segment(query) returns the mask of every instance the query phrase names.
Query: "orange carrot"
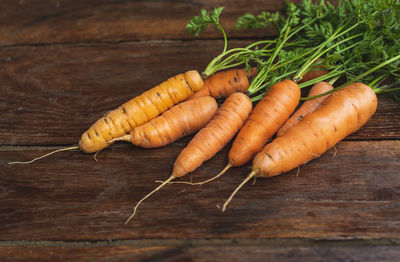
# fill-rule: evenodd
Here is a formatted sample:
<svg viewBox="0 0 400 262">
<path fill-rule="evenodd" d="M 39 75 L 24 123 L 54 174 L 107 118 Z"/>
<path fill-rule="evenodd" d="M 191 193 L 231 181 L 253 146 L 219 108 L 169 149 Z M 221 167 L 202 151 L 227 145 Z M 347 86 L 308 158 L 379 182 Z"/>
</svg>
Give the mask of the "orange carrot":
<svg viewBox="0 0 400 262">
<path fill-rule="evenodd" d="M 108 113 L 103 117 L 95 122 L 86 132 L 82 134 L 79 144 L 80 149 L 87 153 L 98 151 L 112 144 L 111 140 L 122 136 L 129 132 L 134 128 L 147 122 L 164 112 L 174 105 L 186 99 L 195 91 L 200 89 L 203 85 L 203 80 L 197 71 L 193 70 L 183 74 L 179 74 L 170 78 L 166 81 L 127 102 L 116 109 Z"/>
<path fill-rule="evenodd" d="M 211 96 L 215 98 L 224 98 L 230 95 L 235 92 L 240 92 L 245 93 L 249 87 L 249 83 L 248 78 L 255 75 L 257 72 L 256 68 L 252 68 L 248 73 L 245 69 L 236 69 L 225 71 L 219 72 L 209 77 L 204 80 L 204 86 L 198 91 L 193 94 L 190 99 L 203 96 Z"/>
<path fill-rule="evenodd" d="M 236 193 L 243 185 L 253 177 L 257 176 L 262 177 L 270 177 L 278 175 L 293 169 L 313 159 L 318 157 L 343 139 L 363 126 L 372 116 L 376 110 L 377 106 L 377 98 L 373 90 L 367 85 L 360 83 L 353 83 L 336 92 L 332 93 L 330 97 L 315 111 L 307 116 L 300 122 L 285 133 L 265 146 L 261 152 L 257 154 L 253 161 L 252 171 L 247 177 L 236 189 L 224 204 L 223 211 Z"/>
<path fill-rule="evenodd" d="M 298 83 L 303 83 L 314 79 L 327 74 L 330 72 L 327 70 L 322 69 L 320 70 L 316 70 L 307 72 Z"/>
<path fill-rule="evenodd" d="M 195 69 L 173 77 L 125 103 L 116 109 L 107 113 L 107 114 L 95 122 L 87 131 L 83 133 L 77 146 L 68 147 L 59 149 L 28 161 L 23 162 L 19 161 L 9 162 L 9 164 L 28 164 L 58 152 L 79 149 L 87 153 L 96 152 L 112 144 L 115 139 L 120 137 L 131 131 L 132 129 L 145 123 L 156 117 L 167 110 L 174 105 L 186 99 L 196 91 L 200 89 L 203 85 L 203 81 L 199 73 Z"/>
<path fill-rule="evenodd" d="M 204 128 L 194 137 L 186 148 L 179 155 L 174 165 L 172 176 L 176 177 L 180 177 L 188 173 L 193 171 L 205 161 L 209 159 L 222 149 L 233 137 L 236 133 L 243 125 L 252 109 L 252 104 L 248 96 L 241 93 L 235 93 L 228 97 L 209 124 Z"/>
<path fill-rule="evenodd" d="M 226 167 L 217 175 L 205 181 L 192 183 L 190 182 L 179 182 L 182 183 L 194 185 L 199 185 L 210 182 L 221 176 L 232 167 L 240 166 L 245 164 L 253 158 L 263 147 L 279 128 L 288 118 L 295 109 L 299 102 L 301 94 L 299 86 L 294 82 L 290 80 L 284 80 L 273 85 L 268 91 L 262 100 L 257 104 L 232 144 L 229 154 L 229 161 Z"/>
<path fill-rule="evenodd" d="M 285 123 L 277 132 L 277 136 L 281 136 L 289 129 L 298 123 L 307 115 L 311 113 L 317 109 L 329 96 L 329 94 L 315 99 L 310 100 L 306 100 L 301 106 Z M 309 92 L 308 97 L 319 95 L 332 90 L 333 89 L 332 85 L 327 82 L 319 82 L 312 87 Z"/>
<path fill-rule="evenodd" d="M 314 79 L 327 74 L 330 72 L 327 70 L 323 68 L 326 66 L 322 65 L 320 65 L 316 66 L 314 64 L 312 70 L 307 72 L 298 83 L 303 83 Z M 320 63 L 321 59 L 320 58 L 315 61 L 316 64 Z"/>
<path fill-rule="evenodd" d="M 229 153 L 229 163 L 233 166 L 239 166 L 243 165 L 252 159 L 263 147 L 270 137 L 271 138 L 283 123 L 285 122 L 295 109 L 299 102 L 301 93 L 298 85 L 294 82 L 290 80 L 284 80 L 273 85 L 262 100 L 256 106 L 236 138 Z"/>
<path fill-rule="evenodd" d="M 146 199 L 175 178 L 183 176 L 188 173 L 193 171 L 201 165 L 205 161 L 212 157 L 226 145 L 243 125 L 252 109 L 252 103 L 248 96 L 242 93 L 234 93 L 227 98 L 210 122 L 196 134 L 187 147 L 182 150 L 175 162 L 171 176 L 155 189 L 139 201 L 136 205 L 132 214 L 125 223 L 127 223 L 133 218 L 139 205 Z"/>
<path fill-rule="evenodd" d="M 182 137 L 194 133 L 207 124 L 218 110 L 218 106 L 214 98 L 207 96 L 206 96 L 186 101 L 174 106 L 160 116 L 144 124 L 133 129 L 130 134 L 114 140 L 123 140 L 128 141 L 135 145 L 147 148 L 161 147 L 173 142 Z"/>
</svg>

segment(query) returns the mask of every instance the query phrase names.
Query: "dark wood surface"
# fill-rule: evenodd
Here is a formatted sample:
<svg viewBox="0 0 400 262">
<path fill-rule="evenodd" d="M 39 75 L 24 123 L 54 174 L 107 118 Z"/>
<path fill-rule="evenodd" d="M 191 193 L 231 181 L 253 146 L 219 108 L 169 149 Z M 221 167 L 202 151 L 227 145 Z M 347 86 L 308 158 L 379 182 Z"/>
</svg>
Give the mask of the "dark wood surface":
<svg viewBox="0 0 400 262">
<path fill-rule="evenodd" d="M 51 150 L 76 143 L 82 133 L 100 116 L 136 95 L 175 74 L 194 68 L 200 71 L 221 50 L 223 43 L 214 29 L 198 39 L 187 36 L 184 29 L 187 20 L 201 9 L 222 5 L 219 1 L 24 1 L 3 1 L 0 18 L 0 261 L 259 261 L 268 259 L 272 261 L 397 261 L 400 253 L 400 104 L 388 96 L 380 96 L 378 110 L 368 124 L 322 156 L 284 175 L 270 179 L 257 179 L 254 185 L 248 184 L 238 194 L 225 213 L 219 212 L 223 202 L 249 171 L 249 165 L 233 169 L 225 176 L 211 184 L 198 187 L 182 185 L 169 185 L 146 201 L 138 211 L 137 217 L 128 225 L 123 224 L 137 201 L 156 186 L 155 180 L 166 179 L 170 174 L 174 160 L 190 139 L 184 138 L 164 148 L 146 150 L 119 143 L 100 152 L 97 163 L 91 155 L 75 151 L 59 153 L 30 165 L 7 165 L 12 160 L 28 160 Z M 273 31 L 236 32 L 232 29 L 234 17 L 247 11 L 281 10 L 284 0 L 258 0 L 247 3 L 236 1 L 223 1 L 225 8 L 222 19 L 227 26 L 229 36 L 234 37 L 229 46 L 240 46 L 250 43 L 256 38 L 273 36 Z M 183 180 L 202 180 L 215 174 L 226 164 L 228 147 Z"/>
<path fill-rule="evenodd" d="M 246 12 L 257 13 L 262 10 L 274 11 L 283 9 L 285 1 L 281 0 L 258 0 L 246 1 L 224 0 L 223 2 L 215 0 L 144 0 L 132 1 L 118 0 L 114 1 L 104 0 L 91 1 L 73 0 L 62 1 L 50 0 L 43 1 L 33 0 L 3 0 L 0 15 L 0 44 L 9 45 L 56 43 L 118 42 L 166 39 L 194 39 L 186 33 L 185 26 L 189 19 L 200 14 L 200 9 L 206 9 L 210 10 L 218 6 L 224 6 L 225 10 L 221 17 L 221 21 L 228 34 L 233 37 L 256 37 L 271 36 L 275 34 L 274 30 L 250 31 L 243 32 L 233 30 L 235 19 Z M 212 29 L 202 35 L 202 38 L 220 38 L 220 33 Z"/>
<path fill-rule="evenodd" d="M 344 246 L 302 246 L 280 247 L 245 246 L 238 244 L 228 244 L 221 246 L 194 246 L 182 245 L 174 243 L 169 246 L 164 245 L 147 247 L 129 246 L 124 245 L 108 247 L 71 247 L 63 245 L 55 247 L 51 246 L 7 247 L 0 247 L 0 252 L 8 255 L 8 258 L 13 257 L 13 259 L 6 259 L 2 261 L 30 261 L 34 260 L 47 261 L 98 261 L 102 262 L 111 261 L 197 261 L 223 262 L 228 260 L 234 262 L 242 261 L 245 256 L 247 261 L 251 262 L 262 261 L 277 261 L 300 262 L 315 261 L 322 262 L 327 260 L 340 262 L 345 261 L 356 261 L 373 262 L 380 261 L 384 262 L 389 261 L 396 261 L 400 255 L 399 249 L 393 246 L 364 246 L 360 247 Z M 42 256 L 46 253 L 46 257 Z"/>
</svg>

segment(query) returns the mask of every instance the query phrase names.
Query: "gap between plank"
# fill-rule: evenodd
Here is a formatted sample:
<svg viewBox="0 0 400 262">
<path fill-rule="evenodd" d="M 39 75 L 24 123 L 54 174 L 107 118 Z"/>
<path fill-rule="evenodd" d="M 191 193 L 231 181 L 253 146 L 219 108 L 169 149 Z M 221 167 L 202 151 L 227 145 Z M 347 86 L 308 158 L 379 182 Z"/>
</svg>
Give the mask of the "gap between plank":
<svg viewBox="0 0 400 262">
<path fill-rule="evenodd" d="M 374 246 L 400 246 L 400 239 L 396 238 L 370 239 L 339 239 L 337 240 L 317 239 L 289 238 L 287 239 L 164 239 L 116 240 L 102 240 L 80 241 L 62 241 L 40 240 L 0 241 L 0 247 L 30 246 L 39 247 L 105 247 L 128 246 L 142 247 L 159 246 L 242 246 L 285 247 L 300 246 L 339 247 L 343 246 L 347 247 Z"/>
<path fill-rule="evenodd" d="M 16 43 L 4 44 L 0 45 L 0 48 L 26 47 L 35 47 L 58 46 L 68 46 L 91 45 L 107 45 L 130 44 L 145 44 L 154 43 L 158 44 L 167 43 L 186 42 L 203 41 L 223 41 L 223 38 L 219 37 L 212 37 L 208 38 L 196 38 L 178 39 L 180 38 L 174 39 L 159 39 L 137 40 L 127 40 L 105 41 L 100 41 L 66 42 L 43 43 L 37 42 L 39 43 Z M 266 40 L 275 38 L 271 36 L 269 37 L 233 37 L 229 38 L 229 41 L 256 41 L 262 39 L 266 39 Z"/>
</svg>

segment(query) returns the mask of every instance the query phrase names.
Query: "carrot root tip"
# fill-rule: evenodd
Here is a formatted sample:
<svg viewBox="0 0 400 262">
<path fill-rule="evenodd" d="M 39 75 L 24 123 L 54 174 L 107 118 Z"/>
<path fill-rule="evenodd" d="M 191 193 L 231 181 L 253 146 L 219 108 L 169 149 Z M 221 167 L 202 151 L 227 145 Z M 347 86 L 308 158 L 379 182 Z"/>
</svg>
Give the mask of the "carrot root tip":
<svg viewBox="0 0 400 262">
<path fill-rule="evenodd" d="M 97 156 L 99 152 L 98 150 L 93 156 L 94 159 L 97 163 L 98 161 Z"/>
<path fill-rule="evenodd" d="M 229 198 L 225 202 L 221 211 L 224 212 L 225 212 L 226 208 L 236 194 L 251 178 L 255 177 L 258 173 L 257 171 L 252 171 L 241 183 L 232 193 Z"/>
<path fill-rule="evenodd" d="M 132 220 L 136 213 L 137 209 L 142 203 L 145 200 L 152 195 L 158 191 L 172 180 L 176 178 L 176 177 L 172 175 L 160 185 L 140 200 L 138 202 L 134 208 L 133 212 L 132 213 L 129 218 L 125 221 L 125 224 L 127 224 Z"/>
<path fill-rule="evenodd" d="M 332 156 L 333 157 L 335 157 L 338 151 L 336 147 L 334 146 L 333 145 L 334 152 Z"/>
<path fill-rule="evenodd" d="M 298 166 L 297 169 L 296 177 L 298 177 L 300 173 L 300 166 Z"/>
<path fill-rule="evenodd" d="M 18 164 L 29 164 L 46 157 L 56 153 L 59 152 L 64 151 L 68 151 L 72 150 L 79 149 L 79 146 L 72 146 L 74 147 L 70 147 L 58 149 L 46 154 L 39 157 L 33 159 L 29 161 L 18 161 L 8 162 L 9 165 Z"/>
</svg>

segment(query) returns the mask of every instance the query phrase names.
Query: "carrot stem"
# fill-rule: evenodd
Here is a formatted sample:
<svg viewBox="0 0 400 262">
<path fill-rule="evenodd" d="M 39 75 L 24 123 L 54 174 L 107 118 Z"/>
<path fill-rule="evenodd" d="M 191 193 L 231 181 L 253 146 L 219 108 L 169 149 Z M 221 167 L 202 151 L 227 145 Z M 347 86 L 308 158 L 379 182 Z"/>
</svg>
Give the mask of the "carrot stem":
<svg viewBox="0 0 400 262">
<path fill-rule="evenodd" d="M 125 224 L 128 224 L 131 219 L 135 216 L 137 208 L 141 205 L 141 203 L 156 192 L 160 190 L 161 188 L 167 184 L 172 180 L 176 178 L 176 177 L 172 175 L 160 185 L 140 200 L 139 201 L 134 208 L 133 212 L 129 218 L 125 221 Z"/>
<path fill-rule="evenodd" d="M 346 83 L 343 84 L 335 88 L 334 89 L 315 96 L 303 98 L 300 99 L 302 100 L 308 100 L 318 98 L 337 91 L 345 87 L 350 84 L 358 81 L 382 67 L 391 63 L 399 59 L 400 59 L 400 55 L 398 55 L 378 65 L 373 68 L 354 78 Z M 381 89 L 379 88 L 375 88 L 373 89 L 375 93 L 382 93 Z M 386 93 L 387 92 L 397 91 L 397 89 L 391 90 L 386 89 Z"/>
<path fill-rule="evenodd" d="M 346 72 L 346 69 L 340 70 L 340 71 L 338 70 L 342 68 L 337 68 L 331 71 L 327 74 L 313 79 L 303 83 L 299 84 L 299 87 L 302 88 L 313 85 L 319 82 L 327 80 L 328 79 L 332 79 L 330 80 L 331 82 L 333 77 L 333 79 L 337 79 L 340 78 L 341 75 Z"/>
<path fill-rule="evenodd" d="M 254 171 L 252 171 L 241 183 L 233 192 L 230 196 L 226 201 L 223 206 L 222 211 L 223 212 L 225 211 L 227 206 L 231 201 L 235 195 L 241 188 L 242 187 L 252 178 L 257 175 L 258 172 Z"/>
<path fill-rule="evenodd" d="M 391 92 L 400 91 L 400 88 L 393 88 L 383 89 L 377 88 L 376 91 L 376 93 L 380 94 L 381 93 L 386 93 Z"/>
<path fill-rule="evenodd" d="M 15 164 L 29 164 L 46 157 L 58 152 L 79 149 L 79 146 L 74 146 L 72 147 L 62 148 L 51 152 L 41 156 L 33 159 L 29 161 L 17 161 L 7 163 L 10 165 Z"/>
<path fill-rule="evenodd" d="M 307 64 L 304 65 L 296 75 L 294 78 L 295 81 L 299 81 L 308 71 L 309 67 L 319 58 L 324 54 L 331 50 L 331 49 L 335 48 L 341 44 L 352 39 L 362 36 L 361 32 L 360 34 L 354 35 L 339 42 L 331 46 L 323 51 L 319 53 L 311 59 L 310 60 Z M 357 43 L 351 46 L 352 48 L 360 43 Z"/>
</svg>

